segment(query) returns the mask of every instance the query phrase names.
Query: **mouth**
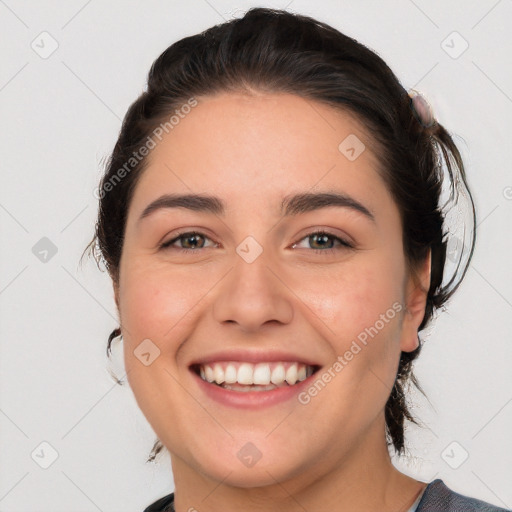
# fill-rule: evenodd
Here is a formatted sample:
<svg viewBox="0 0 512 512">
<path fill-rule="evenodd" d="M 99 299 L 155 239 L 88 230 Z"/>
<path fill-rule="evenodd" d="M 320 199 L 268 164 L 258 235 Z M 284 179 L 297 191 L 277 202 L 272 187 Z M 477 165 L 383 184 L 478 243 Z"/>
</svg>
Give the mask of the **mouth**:
<svg viewBox="0 0 512 512">
<path fill-rule="evenodd" d="M 190 368 L 202 381 L 226 390 L 242 393 L 271 391 L 284 388 L 291 388 L 297 386 L 314 374 L 321 368 L 317 365 L 310 365 L 295 361 L 278 361 L 253 363 L 240 361 L 218 361 L 201 364 L 193 364 Z"/>
</svg>

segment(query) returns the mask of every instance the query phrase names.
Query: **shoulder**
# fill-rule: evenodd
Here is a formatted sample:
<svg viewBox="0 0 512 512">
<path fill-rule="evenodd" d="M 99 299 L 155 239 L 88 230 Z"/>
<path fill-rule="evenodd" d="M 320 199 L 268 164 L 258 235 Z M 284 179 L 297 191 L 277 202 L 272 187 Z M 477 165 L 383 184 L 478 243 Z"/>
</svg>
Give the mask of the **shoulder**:
<svg viewBox="0 0 512 512">
<path fill-rule="evenodd" d="M 441 479 L 437 479 L 428 484 L 415 512 L 511 512 L 511 509 L 504 509 L 483 501 L 456 493 L 447 487 Z"/>
<path fill-rule="evenodd" d="M 168 495 L 161 498 L 150 505 L 142 512 L 174 512 L 174 492 Z"/>
<path fill-rule="evenodd" d="M 441 479 L 436 479 L 427 486 L 415 512 L 512 512 L 512 509 L 504 509 L 483 501 L 456 493 L 447 487 Z M 173 512 L 174 494 L 172 493 L 156 501 L 145 509 L 143 512 Z"/>
</svg>

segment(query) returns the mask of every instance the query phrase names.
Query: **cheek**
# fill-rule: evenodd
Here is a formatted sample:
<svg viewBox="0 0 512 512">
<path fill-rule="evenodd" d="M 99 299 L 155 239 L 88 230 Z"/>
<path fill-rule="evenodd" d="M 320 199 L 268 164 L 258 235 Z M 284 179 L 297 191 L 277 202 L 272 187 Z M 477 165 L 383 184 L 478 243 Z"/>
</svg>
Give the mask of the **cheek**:
<svg viewBox="0 0 512 512">
<path fill-rule="evenodd" d="M 366 329 L 374 325 L 383 315 L 394 318 L 397 316 L 396 311 L 401 300 L 402 269 L 397 261 L 397 255 L 392 255 L 386 260 L 380 255 L 378 259 L 369 254 L 366 259 L 360 258 L 354 260 L 354 264 L 342 266 L 334 272 L 334 267 L 315 274 L 314 279 L 298 281 L 294 284 L 295 289 L 300 290 L 300 297 L 308 306 L 322 321 L 327 328 L 326 332 L 330 332 L 328 337 L 338 339 L 343 344 L 348 337 L 355 337 Z"/>
<path fill-rule="evenodd" d="M 402 268 L 399 256 L 391 252 L 384 258 L 382 252 L 378 255 L 368 253 L 365 258 L 360 258 L 351 265 L 346 265 L 337 272 L 320 275 L 306 287 L 302 287 L 307 303 L 322 321 L 317 323 L 321 326 L 321 334 L 329 343 L 334 361 L 338 360 L 338 368 L 333 370 L 338 376 L 334 380 L 332 400 L 340 407 L 340 403 L 351 403 L 354 411 L 358 410 L 357 417 L 370 413 L 368 404 L 374 404 L 377 409 L 385 403 L 395 378 L 400 352 L 400 320 L 403 313 L 401 298 Z M 362 394 L 368 398 L 366 404 L 354 404 L 353 398 Z"/>
<path fill-rule="evenodd" d="M 167 428 L 166 415 L 175 416 L 190 406 L 188 394 L 169 394 L 169 390 L 176 389 L 176 381 L 183 377 L 181 372 L 189 371 L 181 367 L 176 359 L 181 343 L 186 340 L 198 319 L 195 307 L 208 288 L 199 290 L 195 287 L 190 286 L 190 275 L 176 270 L 171 272 L 140 257 L 139 261 L 129 261 L 122 270 L 120 286 L 120 313 L 123 329 L 124 361 L 128 379 L 140 409 L 156 430 L 159 436 L 165 435 Z M 145 352 L 150 353 L 146 365 L 142 358 Z M 178 437 L 184 434 L 171 429 Z"/>
<path fill-rule="evenodd" d="M 162 351 L 176 347 L 168 346 L 168 340 L 179 340 L 184 334 L 184 328 L 190 322 L 193 315 L 194 306 L 201 300 L 201 290 L 191 285 L 190 273 L 175 271 L 171 273 L 162 269 L 140 263 L 125 268 L 120 290 L 120 315 L 130 344 L 134 345 L 146 338 L 153 340 Z"/>
</svg>

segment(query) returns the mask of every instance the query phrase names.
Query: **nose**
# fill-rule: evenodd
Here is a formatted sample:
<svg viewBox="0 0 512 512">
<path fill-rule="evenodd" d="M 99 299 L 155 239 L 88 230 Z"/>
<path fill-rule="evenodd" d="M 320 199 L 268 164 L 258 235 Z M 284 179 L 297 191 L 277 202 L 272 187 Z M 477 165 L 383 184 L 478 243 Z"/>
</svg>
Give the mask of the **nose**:
<svg viewBox="0 0 512 512">
<path fill-rule="evenodd" d="M 256 332 L 264 325 L 274 323 L 285 324 L 290 323 L 293 317 L 292 292 L 287 288 L 284 276 L 280 275 L 279 266 L 269 262 L 264 252 L 253 261 L 249 263 L 235 253 L 233 266 L 220 284 L 213 305 L 214 319 L 220 323 L 235 323 L 243 332 Z"/>
</svg>

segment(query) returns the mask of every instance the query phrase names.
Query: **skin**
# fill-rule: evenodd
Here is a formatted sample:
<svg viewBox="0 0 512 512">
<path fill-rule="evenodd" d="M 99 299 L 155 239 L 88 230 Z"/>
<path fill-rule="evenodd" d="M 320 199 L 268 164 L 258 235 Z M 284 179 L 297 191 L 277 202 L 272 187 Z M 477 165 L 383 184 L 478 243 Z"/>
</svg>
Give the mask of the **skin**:
<svg viewBox="0 0 512 512">
<path fill-rule="evenodd" d="M 130 203 L 120 269 L 120 281 L 113 286 L 121 322 L 128 379 L 139 406 L 172 458 L 176 512 L 185 512 L 192 507 L 201 511 L 333 511 L 406 511 L 426 484 L 400 473 L 391 463 L 385 437 L 384 408 L 396 375 L 401 351 L 412 351 L 418 346 L 417 330 L 423 318 L 430 273 L 430 257 L 423 263 L 415 280 L 406 268 L 399 211 L 377 171 L 379 162 L 369 135 L 357 120 L 326 105 L 288 94 L 253 93 L 224 93 L 198 99 L 200 103 L 154 147 Z M 396 302 L 404 309 L 388 322 L 321 392 L 304 405 L 294 399 L 255 411 L 224 406 L 205 396 L 187 367 L 195 359 L 222 349 L 289 349 L 328 368 L 348 350 L 358 335 L 377 321 Z M 281 198 L 292 193 L 334 191 L 350 194 L 374 213 L 375 222 L 348 208 L 330 207 L 286 219 L 279 214 Z M 143 208 L 163 193 L 203 193 L 220 197 L 227 205 L 225 217 L 181 209 L 161 209 L 139 222 Z M 365 143 L 366 149 L 355 161 L 349 161 L 337 147 L 351 133 Z M 264 250 L 250 265 L 234 249 L 250 234 Z M 159 356 L 147 367 L 132 352 L 146 338 L 161 350 Z M 245 467 L 236 454 L 247 442 L 252 442 L 263 455 L 253 467 Z M 324 246 L 307 237 L 322 228 L 355 244 L 349 250 L 330 238 Z M 195 246 L 180 238 L 172 248 L 159 249 L 159 243 L 175 239 L 178 230 L 204 233 Z M 338 249 L 324 255 L 312 251 L 323 247 Z M 187 255 L 176 249 L 193 247 Z"/>
</svg>

